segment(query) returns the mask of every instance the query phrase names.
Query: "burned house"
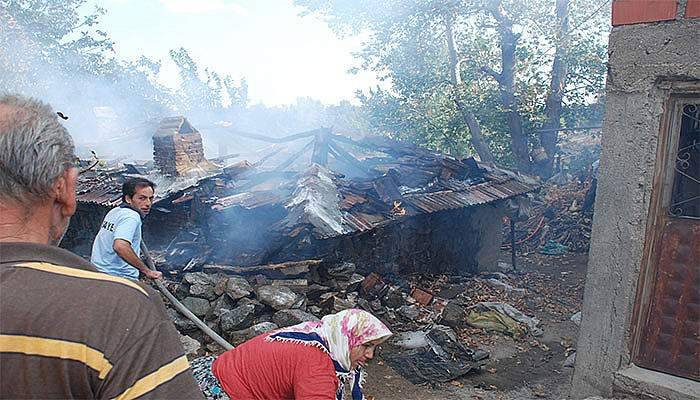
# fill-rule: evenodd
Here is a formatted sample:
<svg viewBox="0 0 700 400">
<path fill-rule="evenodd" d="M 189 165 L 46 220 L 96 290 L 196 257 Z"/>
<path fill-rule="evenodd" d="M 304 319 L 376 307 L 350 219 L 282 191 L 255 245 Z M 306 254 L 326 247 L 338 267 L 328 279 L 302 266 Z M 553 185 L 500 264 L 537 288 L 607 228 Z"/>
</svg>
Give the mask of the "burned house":
<svg viewBox="0 0 700 400">
<path fill-rule="evenodd" d="M 667 1 L 651 2 L 616 0 L 613 4 L 613 28 L 610 36 L 606 102 L 599 175 L 581 326 L 572 391 L 575 399 L 596 395 L 643 399 L 696 399 L 700 397 L 700 67 L 697 46 L 700 42 L 700 1 Z"/>
<path fill-rule="evenodd" d="M 480 165 L 472 159 L 462 161 L 411 146 L 387 140 L 380 143 L 372 142 L 373 157 L 364 158 L 361 164 L 372 174 L 348 179 L 319 164 L 314 164 L 299 172 L 274 172 L 245 174 L 238 179 L 238 188 L 231 195 L 215 200 L 208 221 L 210 231 L 219 233 L 211 236 L 212 243 L 217 243 L 212 254 L 212 262 L 238 265 L 251 265 L 319 257 L 356 263 L 362 270 L 390 273 L 423 271 L 469 273 L 495 265 L 501 241 L 500 230 L 505 212 L 503 200 L 527 193 L 536 186 L 532 183 L 527 183 L 520 177 Z"/>
<path fill-rule="evenodd" d="M 193 177 L 184 170 L 177 176 L 164 177 L 154 169 L 139 171 L 159 185 L 156 191 L 157 200 L 144 224 L 144 239 L 162 255 L 162 269 L 190 269 L 206 263 L 242 267 L 271 263 L 310 259 L 354 262 L 363 272 L 399 273 L 424 271 L 458 273 L 471 273 L 495 267 L 501 241 L 501 225 L 506 211 L 505 202 L 534 190 L 538 184 L 527 177 L 468 159 L 461 160 L 411 145 L 377 137 L 355 140 L 321 129 L 294 138 L 310 137 L 310 142 L 277 165 L 267 167 L 242 161 L 230 166 L 198 173 Z M 139 169 L 127 164 L 119 172 L 97 171 L 93 174 L 108 174 L 97 185 L 91 176 L 81 177 L 80 208 L 65 243 L 68 248 L 77 243 L 76 235 L 92 236 L 104 212 L 118 202 L 119 182 Z M 155 164 L 161 168 L 170 168 L 164 159 Z M 171 130 L 176 137 L 184 124 Z M 309 152 L 310 160 L 303 160 L 303 152 Z"/>
</svg>

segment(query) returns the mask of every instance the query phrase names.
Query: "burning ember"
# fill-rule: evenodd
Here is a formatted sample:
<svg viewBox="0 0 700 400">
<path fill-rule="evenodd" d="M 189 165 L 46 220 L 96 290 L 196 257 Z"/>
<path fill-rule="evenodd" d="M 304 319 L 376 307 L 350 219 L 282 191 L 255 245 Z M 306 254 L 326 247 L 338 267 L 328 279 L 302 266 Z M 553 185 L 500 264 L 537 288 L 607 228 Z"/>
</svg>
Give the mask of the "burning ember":
<svg viewBox="0 0 700 400">
<path fill-rule="evenodd" d="M 393 206 L 391 211 L 393 215 L 403 216 L 407 213 L 406 212 L 405 208 L 401 207 L 402 203 L 403 202 L 397 201 L 393 201 Z"/>
</svg>

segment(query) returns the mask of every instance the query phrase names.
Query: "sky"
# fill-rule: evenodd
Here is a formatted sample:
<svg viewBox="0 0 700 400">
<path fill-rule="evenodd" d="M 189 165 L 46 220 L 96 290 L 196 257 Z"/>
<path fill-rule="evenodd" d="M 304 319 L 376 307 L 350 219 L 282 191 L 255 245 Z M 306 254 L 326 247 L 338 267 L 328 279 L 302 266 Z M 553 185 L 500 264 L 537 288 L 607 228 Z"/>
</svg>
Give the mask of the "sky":
<svg viewBox="0 0 700 400">
<path fill-rule="evenodd" d="M 249 87 L 249 95 L 253 103 L 272 105 L 291 104 L 299 97 L 310 97 L 328 104 L 335 104 L 343 100 L 355 101 L 355 91 L 368 89 L 378 83 L 373 72 L 352 74 L 347 71 L 358 64 L 351 54 L 360 49 L 362 37 L 339 39 L 323 21 L 313 16 L 299 17 L 300 10 L 290 0 L 93 0 L 91 4 L 96 4 L 106 9 L 107 13 L 102 19 L 101 26 L 115 42 L 115 50 L 119 58 L 134 59 L 142 55 L 161 60 L 162 64 L 159 80 L 172 88 L 178 84 L 177 70 L 167 54 L 170 49 L 185 47 L 202 68 L 207 67 L 223 75 L 229 74 L 236 80 L 246 77 Z"/>
</svg>

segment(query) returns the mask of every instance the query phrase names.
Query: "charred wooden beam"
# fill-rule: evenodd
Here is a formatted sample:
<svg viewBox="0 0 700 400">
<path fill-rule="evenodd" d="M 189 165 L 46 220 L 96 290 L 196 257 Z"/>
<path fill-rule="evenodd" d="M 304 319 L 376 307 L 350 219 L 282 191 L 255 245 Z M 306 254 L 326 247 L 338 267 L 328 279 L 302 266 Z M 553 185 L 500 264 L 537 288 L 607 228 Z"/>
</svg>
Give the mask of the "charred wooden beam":
<svg viewBox="0 0 700 400">
<path fill-rule="evenodd" d="M 272 264 L 244 267 L 238 266 L 216 265 L 205 265 L 203 268 L 204 272 L 211 273 L 222 273 L 228 275 L 237 275 L 248 276 L 261 274 L 272 279 L 291 279 L 304 277 L 309 271 L 310 267 L 321 264 L 321 260 L 303 260 L 305 261 L 288 262 L 277 264 Z"/>
<path fill-rule="evenodd" d="M 293 154 L 287 159 L 275 168 L 275 171 L 282 171 L 291 165 L 295 161 L 305 153 L 311 149 L 311 147 L 315 145 L 315 141 L 311 141 L 300 150 Z"/>
<path fill-rule="evenodd" d="M 349 137 L 342 135 L 336 134 L 332 134 L 331 139 L 341 142 L 364 148 L 372 150 L 381 151 L 380 147 L 372 144 L 367 143 L 359 142 Z"/>
<path fill-rule="evenodd" d="M 370 171 L 358 160 L 351 154 L 345 150 L 338 144 L 331 141 L 329 145 L 331 150 L 334 157 L 340 161 L 344 162 L 351 166 L 368 175 L 371 175 Z"/>
<path fill-rule="evenodd" d="M 277 138 L 264 135 L 246 132 L 230 129 L 231 132 L 238 136 L 272 143 L 284 143 L 296 140 L 303 138 L 310 137 L 317 135 L 317 134 L 324 129 L 316 129 L 295 134 Z"/>
<path fill-rule="evenodd" d="M 314 145 L 313 152 L 311 162 L 324 166 L 327 166 L 328 162 L 328 158 L 330 137 L 330 129 L 323 129 L 315 135 Z"/>
</svg>

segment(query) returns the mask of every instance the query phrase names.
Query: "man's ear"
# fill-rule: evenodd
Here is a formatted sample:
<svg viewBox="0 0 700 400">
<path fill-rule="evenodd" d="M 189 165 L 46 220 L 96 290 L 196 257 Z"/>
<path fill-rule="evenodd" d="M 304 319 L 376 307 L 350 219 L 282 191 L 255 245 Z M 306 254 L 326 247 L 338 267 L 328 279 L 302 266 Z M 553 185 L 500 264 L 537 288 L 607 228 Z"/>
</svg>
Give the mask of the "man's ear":
<svg viewBox="0 0 700 400">
<path fill-rule="evenodd" d="M 132 203 L 133 201 L 132 196 L 126 195 L 124 195 L 123 199 L 127 204 L 131 205 L 134 203 Z"/>
<path fill-rule="evenodd" d="M 66 170 L 57 178 L 54 185 L 55 201 L 60 207 L 62 216 L 69 217 L 75 213 L 77 207 L 76 194 L 76 190 L 78 173 L 78 169 L 73 167 Z"/>
</svg>

